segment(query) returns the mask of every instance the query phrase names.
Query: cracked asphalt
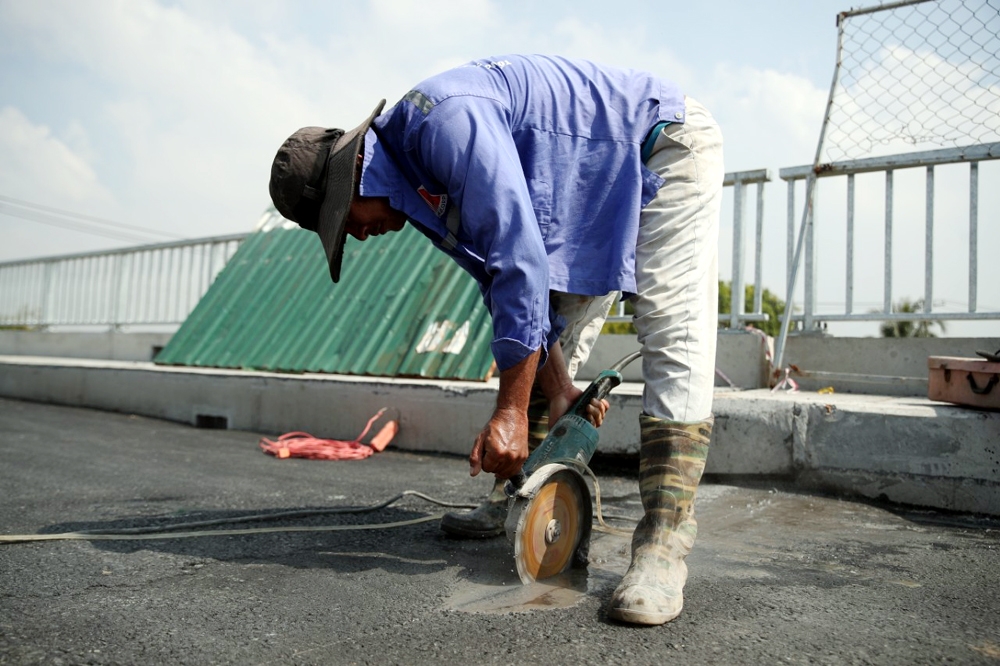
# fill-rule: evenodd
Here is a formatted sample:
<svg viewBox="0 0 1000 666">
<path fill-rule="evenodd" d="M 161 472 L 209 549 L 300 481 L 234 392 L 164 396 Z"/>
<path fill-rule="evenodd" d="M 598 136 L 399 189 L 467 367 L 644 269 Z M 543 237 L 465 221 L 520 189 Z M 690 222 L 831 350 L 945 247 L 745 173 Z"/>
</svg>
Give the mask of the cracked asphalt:
<svg viewBox="0 0 1000 666">
<path fill-rule="evenodd" d="M 980 517 L 915 510 L 791 492 L 762 482 L 738 486 L 707 479 L 697 500 L 700 535 L 690 558 L 685 610 L 678 620 L 662 627 L 640 628 L 609 622 L 603 608 L 628 562 L 627 538 L 595 533 L 589 566 L 549 583 L 522 587 L 513 569 L 512 549 L 504 537 L 480 541 L 450 540 L 433 521 L 390 529 L 270 533 L 138 541 L 57 541 L 0 545 L 0 664 L 516 664 L 539 663 L 608 664 L 775 664 L 1000 664 L 1000 522 Z M 488 490 L 490 478 L 470 478 L 463 458 L 387 451 L 360 462 L 277 460 L 257 450 L 258 433 L 211 430 L 120 414 L 0 399 L 0 534 L 31 534 L 171 524 L 184 521 L 232 518 L 284 510 L 367 506 L 411 488 L 451 502 L 476 502 Z M 410 498 L 370 513 L 316 516 L 229 527 L 359 525 L 408 520 L 442 512 L 441 508 Z M 622 518 L 639 517 L 636 481 L 616 466 L 598 467 L 605 510 Z"/>
</svg>

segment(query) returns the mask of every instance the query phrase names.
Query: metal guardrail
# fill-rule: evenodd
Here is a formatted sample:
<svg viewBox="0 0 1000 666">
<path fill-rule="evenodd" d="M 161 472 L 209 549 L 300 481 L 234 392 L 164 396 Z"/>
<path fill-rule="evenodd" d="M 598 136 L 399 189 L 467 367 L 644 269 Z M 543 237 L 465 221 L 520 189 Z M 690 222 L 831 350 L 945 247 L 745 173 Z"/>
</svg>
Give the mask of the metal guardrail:
<svg viewBox="0 0 1000 666">
<path fill-rule="evenodd" d="M 102 251 L 0 263 L 0 326 L 46 327 L 64 325 L 103 325 L 115 327 L 142 325 L 173 325 L 182 323 L 248 233 Z M 738 330 L 750 322 L 766 321 L 769 315 L 762 313 L 762 236 L 764 209 L 764 185 L 772 179 L 767 169 L 725 173 L 724 186 L 734 188 L 732 312 L 720 315 L 720 322 Z M 754 302 L 751 312 L 745 313 L 744 261 L 746 241 L 745 225 L 747 197 L 750 186 L 755 186 L 754 251 Z M 608 321 L 631 321 L 631 316 L 625 314 L 623 303 L 619 303 L 617 312 Z"/>
<path fill-rule="evenodd" d="M 826 321 L 955 320 L 1000 320 L 1000 312 L 978 312 L 978 287 L 979 161 L 1000 159 L 1000 142 L 964 148 L 945 149 L 825 164 L 815 171 L 808 165 L 780 169 L 779 177 L 787 183 L 787 216 L 786 275 L 790 275 L 794 265 L 796 208 L 795 185 L 799 180 L 847 177 L 846 305 L 843 312 L 816 313 L 817 278 L 812 220 L 804 229 L 804 304 L 789 317 L 807 331 Z M 248 233 L 79 254 L 0 263 L 0 326 L 106 325 L 116 327 L 136 325 L 182 323 Z M 969 303 L 967 312 L 938 312 L 933 309 L 934 166 L 960 163 L 969 163 Z M 762 311 L 763 230 L 765 187 L 772 177 L 767 169 L 726 173 L 724 185 L 733 189 L 733 215 L 731 312 L 719 314 L 719 322 L 736 331 L 753 322 L 766 321 L 769 316 Z M 893 291 L 892 275 L 893 171 L 912 168 L 926 169 L 925 266 L 923 313 L 892 313 Z M 854 312 L 854 174 L 885 172 L 885 283 L 882 312 Z M 753 302 L 745 313 L 746 246 L 753 228 Z M 756 191 L 752 228 L 746 213 L 748 193 L 752 185 Z M 621 302 L 608 321 L 631 321 Z"/>
<path fill-rule="evenodd" d="M 795 189 L 796 182 L 814 177 L 820 179 L 842 176 L 847 178 L 846 261 L 845 310 L 841 313 L 816 313 L 816 273 L 815 248 L 812 219 L 805 227 L 804 254 L 804 287 L 803 312 L 790 315 L 791 320 L 801 322 L 804 331 L 813 330 L 819 322 L 834 321 L 946 320 L 979 320 L 1000 319 L 1000 312 L 978 312 L 978 289 L 979 161 L 1000 159 L 1000 143 L 990 143 L 964 148 L 952 148 L 823 164 L 815 170 L 809 165 L 780 169 L 779 176 L 788 186 L 788 217 L 787 270 L 790 277 L 793 264 L 793 251 L 796 216 Z M 937 312 L 933 307 L 935 165 L 969 163 L 969 247 L 968 308 L 966 312 Z M 924 255 L 925 275 L 922 313 L 893 312 L 893 245 L 894 201 L 893 174 L 897 169 L 925 168 L 925 242 Z M 880 312 L 857 313 L 853 311 L 854 278 L 855 187 L 854 177 L 857 173 L 885 172 L 885 207 L 883 308 Z"/>
<path fill-rule="evenodd" d="M 230 235 L 137 246 L 120 249 L 0 263 L 0 326 L 39 328 L 64 325 L 104 325 L 114 327 L 141 325 L 172 325 L 182 323 L 248 234 Z"/>
</svg>

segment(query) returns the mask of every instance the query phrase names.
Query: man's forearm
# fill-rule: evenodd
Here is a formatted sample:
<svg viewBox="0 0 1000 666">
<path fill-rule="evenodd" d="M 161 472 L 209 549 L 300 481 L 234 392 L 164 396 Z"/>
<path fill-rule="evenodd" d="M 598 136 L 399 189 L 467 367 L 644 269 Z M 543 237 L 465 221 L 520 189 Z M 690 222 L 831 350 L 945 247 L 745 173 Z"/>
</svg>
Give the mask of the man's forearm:
<svg viewBox="0 0 1000 666">
<path fill-rule="evenodd" d="M 496 406 L 498 410 L 514 409 L 526 412 L 530 396 L 532 385 L 535 380 L 537 367 L 540 356 L 542 350 L 537 350 L 520 362 L 500 373 L 500 383 Z"/>
<path fill-rule="evenodd" d="M 528 454 L 527 439 L 527 408 L 541 351 L 537 350 L 521 361 L 500 373 L 500 386 L 497 398 L 497 404 L 493 414 L 478 436 L 470 454 L 470 472 L 474 477 L 482 470 L 495 473 L 498 478 L 508 478 L 519 471 Z"/>
<path fill-rule="evenodd" d="M 557 396 L 565 392 L 568 386 L 572 386 L 572 380 L 568 373 L 567 367 L 560 343 L 556 341 L 554 345 L 550 348 L 547 362 L 537 373 L 537 381 L 543 393 L 550 401 Z"/>
</svg>

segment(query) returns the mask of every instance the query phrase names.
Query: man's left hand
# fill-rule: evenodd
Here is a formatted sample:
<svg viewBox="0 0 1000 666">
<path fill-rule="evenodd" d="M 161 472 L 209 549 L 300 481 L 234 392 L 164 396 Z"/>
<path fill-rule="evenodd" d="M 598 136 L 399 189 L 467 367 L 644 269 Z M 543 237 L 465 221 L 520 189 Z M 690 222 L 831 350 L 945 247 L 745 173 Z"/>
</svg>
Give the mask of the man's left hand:
<svg viewBox="0 0 1000 666">
<path fill-rule="evenodd" d="M 550 428 L 571 408 L 584 392 L 569 383 L 556 395 L 551 398 L 549 404 L 549 424 Z M 593 399 L 587 407 L 586 416 L 595 427 L 600 427 L 610 406 L 608 401 L 604 399 Z"/>
</svg>

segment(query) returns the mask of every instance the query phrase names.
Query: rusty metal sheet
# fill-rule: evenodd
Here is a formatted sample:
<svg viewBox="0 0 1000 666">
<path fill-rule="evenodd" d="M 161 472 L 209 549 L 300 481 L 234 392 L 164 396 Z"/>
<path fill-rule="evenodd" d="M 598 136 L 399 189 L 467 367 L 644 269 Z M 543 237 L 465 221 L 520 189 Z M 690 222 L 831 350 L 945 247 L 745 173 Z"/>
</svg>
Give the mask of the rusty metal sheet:
<svg viewBox="0 0 1000 666">
<path fill-rule="evenodd" d="M 157 364 L 296 372 L 314 372 L 376 376 L 487 380 L 493 369 L 491 321 L 475 281 L 409 225 L 401 231 L 361 242 L 348 238 L 340 283 L 332 284 L 318 237 L 313 232 L 279 227 L 249 236 L 156 360 Z"/>
</svg>

